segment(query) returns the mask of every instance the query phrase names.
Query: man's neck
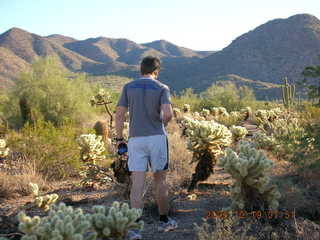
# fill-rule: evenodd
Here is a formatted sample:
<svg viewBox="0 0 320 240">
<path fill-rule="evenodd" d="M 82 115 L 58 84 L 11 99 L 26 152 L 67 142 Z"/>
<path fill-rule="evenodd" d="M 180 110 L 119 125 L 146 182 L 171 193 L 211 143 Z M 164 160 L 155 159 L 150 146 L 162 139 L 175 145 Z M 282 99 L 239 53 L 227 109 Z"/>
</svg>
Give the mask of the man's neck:
<svg viewBox="0 0 320 240">
<path fill-rule="evenodd" d="M 155 76 L 153 75 L 155 74 L 146 74 L 141 76 L 144 78 L 152 78 L 150 79 L 156 80 Z"/>
</svg>

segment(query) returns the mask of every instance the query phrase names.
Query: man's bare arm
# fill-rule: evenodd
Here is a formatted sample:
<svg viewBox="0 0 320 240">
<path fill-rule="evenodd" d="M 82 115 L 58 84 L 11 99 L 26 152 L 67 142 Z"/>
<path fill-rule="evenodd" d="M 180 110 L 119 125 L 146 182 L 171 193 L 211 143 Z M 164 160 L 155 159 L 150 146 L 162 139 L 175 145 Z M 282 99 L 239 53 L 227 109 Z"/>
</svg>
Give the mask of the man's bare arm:
<svg viewBox="0 0 320 240">
<path fill-rule="evenodd" d="M 161 109 L 163 113 L 163 122 L 166 127 L 169 122 L 170 122 L 173 117 L 173 112 L 171 104 L 162 104 L 161 107 Z"/>
<path fill-rule="evenodd" d="M 125 114 L 126 114 L 128 110 L 127 108 L 122 106 L 118 106 L 116 112 L 116 117 L 115 121 L 116 129 L 116 138 L 123 138 L 123 131 L 125 118 Z"/>
</svg>

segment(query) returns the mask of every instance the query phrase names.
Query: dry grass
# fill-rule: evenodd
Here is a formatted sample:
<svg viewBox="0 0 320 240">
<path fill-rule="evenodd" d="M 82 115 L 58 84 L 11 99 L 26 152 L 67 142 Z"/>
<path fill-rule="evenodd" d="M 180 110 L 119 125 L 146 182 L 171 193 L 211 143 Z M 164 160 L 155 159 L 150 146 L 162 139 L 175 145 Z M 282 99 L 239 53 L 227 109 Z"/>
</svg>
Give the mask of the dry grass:
<svg viewBox="0 0 320 240">
<path fill-rule="evenodd" d="M 39 185 L 40 189 L 47 190 L 50 188 L 48 184 L 44 178 L 39 174 L 35 170 L 32 165 L 28 165 L 22 167 L 19 174 L 11 174 L 10 172 L 0 169 L 0 202 L 2 198 L 7 199 L 12 198 L 16 198 L 22 196 L 27 196 L 31 194 L 31 189 L 29 185 L 30 182 L 36 183 Z"/>
<path fill-rule="evenodd" d="M 170 170 L 167 177 L 169 185 L 174 188 L 179 189 L 187 184 L 190 180 L 193 172 L 193 168 L 190 163 L 192 159 L 192 154 L 187 148 L 187 144 L 185 139 L 181 137 L 181 132 L 179 126 L 173 122 L 168 127 L 169 151 L 169 166 Z"/>
</svg>

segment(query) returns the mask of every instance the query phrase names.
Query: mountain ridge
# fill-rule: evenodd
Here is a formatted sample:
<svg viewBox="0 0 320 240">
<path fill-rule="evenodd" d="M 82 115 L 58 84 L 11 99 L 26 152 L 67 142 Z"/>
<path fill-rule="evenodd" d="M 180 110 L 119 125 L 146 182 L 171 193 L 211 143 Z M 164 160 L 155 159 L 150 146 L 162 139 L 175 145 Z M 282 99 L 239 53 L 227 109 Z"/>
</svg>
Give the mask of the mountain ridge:
<svg viewBox="0 0 320 240">
<path fill-rule="evenodd" d="M 144 56 L 151 55 L 161 58 L 162 62 L 162 71 L 160 75 L 160 80 L 169 85 L 171 89 L 178 92 L 183 89 L 191 87 L 199 92 L 204 90 L 225 76 L 226 81 L 234 81 L 248 84 L 264 91 L 263 85 L 274 86 L 267 89 L 276 89 L 284 77 L 288 77 L 290 81 L 294 82 L 302 78 L 301 73 L 305 66 L 316 64 L 320 64 L 320 20 L 309 14 L 298 14 L 288 18 L 271 20 L 237 37 L 226 47 L 219 51 L 196 51 L 178 46 L 163 39 L 140 44 L 125 38 L 108 38 L 103 36 L 81 40 L 58 34 L 53 34 L 45 37 L 17 28 L 10 29 L 0 35 L 0 85 L 12 85 L 19 70 L 29 66 L 38 57 L 44 57 L 50 55 L 56 55 L 67 70 L 74 72 L 84 72 L 94 75 L 117 74 L 133 77 L 138 76 L 139 63 Z M 239 77 L 229 77 L 234 75 Z"/>
</svg>

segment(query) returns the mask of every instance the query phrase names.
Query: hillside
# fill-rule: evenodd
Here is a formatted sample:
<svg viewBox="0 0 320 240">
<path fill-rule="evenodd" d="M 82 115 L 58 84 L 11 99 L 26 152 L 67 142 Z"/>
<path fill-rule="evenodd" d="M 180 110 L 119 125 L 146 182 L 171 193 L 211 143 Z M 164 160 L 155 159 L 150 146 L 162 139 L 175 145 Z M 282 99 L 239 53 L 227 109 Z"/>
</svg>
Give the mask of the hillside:
<svg viewBox="0 0 320 240">
<path fill-rule="evenodd" d="M 91 75 L 104 75 L 109 74 L 125 76 L 130 78 L 138 76 L 139 63 L 144 56 L 151 55 L 161 58 L 163 70 L 160 75 L 160 80 L 168 84 L 172 90 L 178 92 L 185 88 L 194 88 L 197 92 L 202 91 L 217 81 L 230 81 L 230 76 L 237 75 L 236 80 L 232 77 L 232 81 L 254 87 L 257 94 L 261 96 L 270 96 L 275 93 L 276 85 L 266 88 L 260 86 L 270 83 L 278 84 L 282 82 L 283 77 L 287 76 L 290 82 L 294 82 L 302 78 L 301 73 L 306 66 L 313 64 L 320 64 L 320 20 L 309 14 L 300 14 L 284 19 L 276 19 L 268 22 L 238 37 L 228 46 L 220 51 L 196 51 L 178 46 L 165 40 L 160 40 L 147 43 L 139 44 L 127 39 L 118 39 L 103 37 L 91 38 L 84 40 L 78 40 L 71 37 L 56 34 L 44 37 L 17 28 L 13 28 L 0 35 L 0 82 L 2 88 L 13 84 L 15 78 L 21 69 L 28 67 L 35 58 L 51 55 L 57 56 L 65 67 L 72 72 L 85 72 Z"/>
<path fill-rule="evenodd" d="M 118 74 L 131 75 L 135 76 L 137 73 L 138 66 L 142 58 L 149 55 L 156 56 L 162 59 L 164 63 L 175 64 L 175 62 L 184 63 L 189 63 L 191 59 L 198 58 L 206 56 L 213 52 L 207 51 L 197 52 L 186 48 L 180 47 L 163 40 L 158 41 L 165 44 L 161 48 L 155 44 L 157 41 L 151 43 L 139 44 L 127 39 L 116 39 L 103 37 L 91 38 L 84 40 L 78 40 L 71 37 L 55 34 L 45 37 L 34 34 L 18 28 L 13 28 L 0 35 L 0 47 L 1 51 L 0 55 L 1 59 L 0 66 L 0 82 L 2 87 L 12 84 L 16 76 L 24 67 L 28 66 L 38 57 L 43 57 L 51 55 L 57 56 L 65 67 L 69 70 L 75 72 L 85 72 L 95 75 L 103 75 L 117 72 Z"/>
<path fill-rule="evenodd" d="M 231 74 L 235 74 L 242 77 L 272 83 L 281 83 L 283 77 L 287 76 L 292 81 L 300 80 L 302 78 L 301 73 L 305 66 L 320 63 L 320 20 L 311 15 L 305 14 L 300 14 L 284 19 L 278 19 L 270 21 L 249 32 L 242 35 L 236 39 L 228 46 L 222 50 L 205 58 L 200 59 L 195 62 L 177 67 L 173 66 L 166 69 L 161 76 L 173 85 L 177 91 L 191 86 L 198 90 L 202 90 L 211 85 L 216 77 Z"/>
</svg>

